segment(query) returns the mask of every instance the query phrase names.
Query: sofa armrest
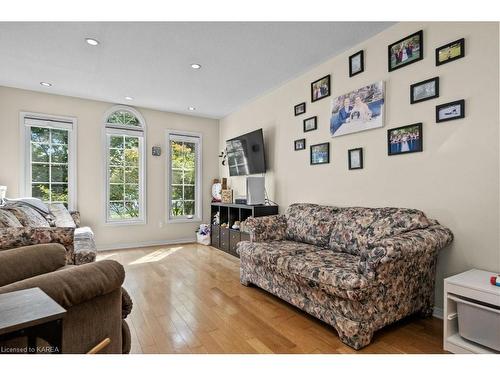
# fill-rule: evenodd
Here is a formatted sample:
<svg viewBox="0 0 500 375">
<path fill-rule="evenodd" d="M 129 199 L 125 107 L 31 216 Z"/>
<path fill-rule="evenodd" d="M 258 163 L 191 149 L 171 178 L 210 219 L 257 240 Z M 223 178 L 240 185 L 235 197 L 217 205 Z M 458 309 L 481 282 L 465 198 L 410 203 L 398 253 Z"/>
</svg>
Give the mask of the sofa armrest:
<svg viewBox="0 0 500 375">
<path fill-rule="evenodd" d="M 370 245 L 361 255 L 360 265 L 364 273 L 376 272 L 379 267 L 384 264 L 401 260 L 413 260 L 417 263 L 425 263 L 425 258 L 436 257 L 439 250 L 449 245 L 453 239 L 453 233 L 447 228 L 438 224 L 436 224 L 424 229 L 414 230 L 391 237 L 384 238 Z"/>
<path fill-rule="evenodd" d="M 118 262 L 111 260 L 104 260 L 98 262 L 77 266 L 69 267 L 49 273 L 37 276 L 0 287 L 0 293 L 5 293 L 29 288 L 38 287 L 63 307 L 67 309 L 97 297 L 102 296 L 121 288 L 125 275 L 124 267 Z"/>
<path fill-rule="evenodd" d="M 0 286 L 2 286 L 22 280 L 55 271 L 60 268 L 65 266 L 65 256 L 66 252 L 64 247 L 59 244 L 42 244 L 0 251 Z"/>
<path fill-rule="evenodd" d="M 71 211 L 69 212 L 77 228 L 79 228 L 81 225 L 81 216 L 79 211 Z"/>
<path fill-rule="evenodd" d="M 271 215 L 273 216 L 254 217 L 250 217 L 246 219 L 244 226 L 249 233 L 251 242 L 258 242 L 271 241 L 284 240 L 286 236 L 287 221 L 284 215 Z"/>
</svg>

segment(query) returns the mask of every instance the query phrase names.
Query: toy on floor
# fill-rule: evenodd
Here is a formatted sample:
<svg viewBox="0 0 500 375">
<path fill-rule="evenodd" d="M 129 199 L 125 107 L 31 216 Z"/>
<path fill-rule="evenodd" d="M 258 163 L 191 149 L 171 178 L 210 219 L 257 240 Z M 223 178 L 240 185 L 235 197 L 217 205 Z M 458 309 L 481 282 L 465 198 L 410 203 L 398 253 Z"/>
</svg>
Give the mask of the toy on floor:
<svg viewBox="0 0 500 375">
<path fill-rule="evenodd" d="M 490 278 L 490 282 L 492 285 L 499 286 L 500 288 L 500 275 L 496 275 L 498 276 L 491 276 Z"/>
</svg>

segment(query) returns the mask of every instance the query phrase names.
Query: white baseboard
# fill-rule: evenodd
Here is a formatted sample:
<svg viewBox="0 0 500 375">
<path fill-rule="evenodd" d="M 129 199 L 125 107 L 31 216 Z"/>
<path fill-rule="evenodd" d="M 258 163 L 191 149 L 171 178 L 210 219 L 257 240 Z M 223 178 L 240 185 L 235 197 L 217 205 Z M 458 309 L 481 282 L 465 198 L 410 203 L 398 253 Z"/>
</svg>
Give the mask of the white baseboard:
<svg viewBox="0 0 500 375">
<path fill-rule="evenodd" d="M 433 310 L 433 315 L 434 317 L 442 320 L 443 318 L 443 309 L 438 307 L 434 307 Z"/>
<path fill-rule="evenodd" d="M 191 238 L 186 238 L 171 240 L 164 240 L 148 241 L 133 243 L 119 243 L 107 245 L 103 245 L 97 246 L 98 251 L 106 251 L 126 249 L 143 247 L 154 246 L 170 245 L 179 244 L 183 244 L 196 242 L 195 236 Z"/>
</svg>

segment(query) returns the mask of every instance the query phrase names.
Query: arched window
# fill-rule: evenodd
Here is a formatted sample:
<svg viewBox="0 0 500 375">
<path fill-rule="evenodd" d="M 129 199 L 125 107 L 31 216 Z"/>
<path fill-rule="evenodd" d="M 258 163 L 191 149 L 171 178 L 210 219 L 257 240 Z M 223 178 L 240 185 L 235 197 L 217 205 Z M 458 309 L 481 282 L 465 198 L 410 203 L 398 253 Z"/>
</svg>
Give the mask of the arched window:
<svg viewBox="0 0 500 375">
<path fill-rule="evenodd" d="M 115 106 L 106 112 L 104 117 L 105 135 L 106 177 L 106 197 L 105 218 L 107 223 L 124 224 L 145 224 L 145 157 L 144 153 L 145 137 L 145 121 L 139 112 L 131 107 L 121 106 Z"/>
</svg>

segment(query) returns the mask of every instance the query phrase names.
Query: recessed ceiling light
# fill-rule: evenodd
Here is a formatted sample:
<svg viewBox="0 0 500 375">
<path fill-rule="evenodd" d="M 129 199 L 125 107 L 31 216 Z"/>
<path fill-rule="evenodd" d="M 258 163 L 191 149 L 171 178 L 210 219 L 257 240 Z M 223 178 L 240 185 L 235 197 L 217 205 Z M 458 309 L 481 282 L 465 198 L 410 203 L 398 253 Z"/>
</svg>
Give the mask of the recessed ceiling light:
<svg viewBox="0 0 500 375">
<path fill-rule="evenodd" d="M 201 65 L 196 63 L 195 63 L 191 64 L 191 66 L 192 68 L 198 70 L 196 69 L 201 69 Z"/>
<path fill-rule="evenodd" d="M 197 109 L 195 107 L 191 106 L 187 108 L 189 109 L 187 110 L 191 111 L 195 111 Z"/>
<path fill-rule="evenodd" d="M 134 98 L 130 96 L 126 96 L 125 99 L 125 100 L 129 100 L 130 101 L 134 99 Z"/>
<path fill-rule="evenodd" d="M 91 45 L 92 46 L 96 46 L 100 44 L 101 43 L 97 40 L 92 38 L 86 38 L 85 40 L 87 44 Z"/>
<path fill-rule="evenodd" d="M 45 87 L 51 87 L 52 85 L 51 83 L 45 82 L 40 82 L 40 86 L 41 85 Z"/>
</svg>

